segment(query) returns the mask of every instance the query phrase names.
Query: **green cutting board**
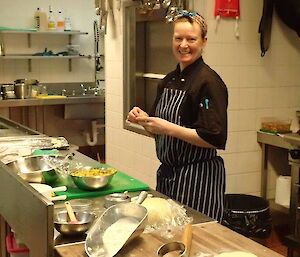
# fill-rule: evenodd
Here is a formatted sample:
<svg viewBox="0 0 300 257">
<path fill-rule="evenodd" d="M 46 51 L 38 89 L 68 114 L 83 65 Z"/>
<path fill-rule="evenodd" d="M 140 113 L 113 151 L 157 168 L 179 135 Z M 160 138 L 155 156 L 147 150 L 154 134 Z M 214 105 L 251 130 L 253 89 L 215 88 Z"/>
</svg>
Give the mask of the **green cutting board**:
<svg viewBox="0 0 300 257">
<path fill-rule="evenodd" d="M 67 199 L 88 198 L 107 195 L 113 193 L 122 192 L 127 191 L 132 192 L 144 190 L 148 190 L 149 186 L 146 184 L 120 171 L 118 171 L 113 177 L 110 184 L 103 188 L 95 191 L 87 191 L 76 188 L 68 188 L 68 190 L 64 192 L 57 192 L 56 195 L 67 195 Z"/>
</svg>

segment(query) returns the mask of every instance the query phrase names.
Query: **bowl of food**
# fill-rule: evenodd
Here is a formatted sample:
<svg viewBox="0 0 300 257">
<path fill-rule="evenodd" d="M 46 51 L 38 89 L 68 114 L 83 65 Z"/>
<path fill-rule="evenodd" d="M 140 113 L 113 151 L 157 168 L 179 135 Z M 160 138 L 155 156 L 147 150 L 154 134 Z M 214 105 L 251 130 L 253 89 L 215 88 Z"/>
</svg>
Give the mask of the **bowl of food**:
<svg viewBox="0 0 300 257">
<path fill-rule="evenodd" d="M 108 185 L 111 181 L 114 175 L 116 174 L 117 170 L 113 168 L 107 167 L 108 168 L 102 167 L 94 167 L 86 166 L 75 170 L 70 173 L 70 175 L 72 178 L 76 186 L 81 189 L 86 190 L 97 190 L 102 188 Z"/>
<path fill-rule="evenodd" d="M 58 176 L 57 172 L 55 170 L 47 161 L 43 156 L 29 156 L 25 157 L 21 157 L 16 160 L 6 164 L 8 167 L 15 172 L 22 178 L 28 182 L 37 183 L 44 183 L 51 184 L 55 182 L 57 180 Z"/>
<path fill-rule="evenodd" d="M 84 234 L 91 226 L 95 218 L 94 214 L 88 211 L 82 210 L 84 211 L 76 210 L 74 211 L 77 221 L 75 222 L 70 222 L 68 214 L 66 210 L 60 210 L 54 213 L 54 226 L 59 233 L 66 235 L 77 235 Z"/>
</svg>

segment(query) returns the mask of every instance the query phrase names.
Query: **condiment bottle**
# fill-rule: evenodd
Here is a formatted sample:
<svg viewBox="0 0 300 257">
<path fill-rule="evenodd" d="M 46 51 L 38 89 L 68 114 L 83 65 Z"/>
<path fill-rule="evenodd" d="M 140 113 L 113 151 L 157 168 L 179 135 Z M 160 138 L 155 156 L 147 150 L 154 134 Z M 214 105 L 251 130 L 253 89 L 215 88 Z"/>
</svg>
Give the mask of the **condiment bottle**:
<svg viewBox="0 0 300 257">
<path fill-rule="evenodd" d="M 53 16 L 52 10 L 49 11 L 48 24 L 48 30 L 55 30 L 56 28 L 55 20 Z"/>
<path fill-rule="evenodd" d="M 59 31 L 64 31 L 65 27 L 65 20 L 63 16 L 61 11 L 59 11 L 58 14 L 56 29 Z"/>
<path fill-rule="evenodd" d="M 67 31 L 71 31 L 72 30 L 71 19 L 70 17 L 66 17 L 65 20 L 65 26 L 64 30 Z"/>
<path fill-rule="evenodd" d="M 34 27 L 39 31 L 44 31 L 46 30 L 48 25 L 47 24 L 47 17 L 46 13 L 42 10 L 43 9 L 38 7 L 34 15 L 34 20 L 35 22 Z"/>
</svg>

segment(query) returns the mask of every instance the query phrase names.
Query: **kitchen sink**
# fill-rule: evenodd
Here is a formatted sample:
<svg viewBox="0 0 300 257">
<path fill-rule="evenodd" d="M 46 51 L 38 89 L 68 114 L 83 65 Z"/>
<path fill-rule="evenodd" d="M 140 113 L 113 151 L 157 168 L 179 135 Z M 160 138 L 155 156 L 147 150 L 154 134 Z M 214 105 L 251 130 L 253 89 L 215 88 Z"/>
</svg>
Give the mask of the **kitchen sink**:
<svg viewBox="0 0 300 257">
<path fill-rule="evenodd" d="M 69 120 L 67 119 L 76 120 L 89 120 L 104 119 L 105 115 L 105 111 L 104 104 L 103 102 L 101 103 L 93 103 L 73 104 L 66 104 L 64 108 L 64 119 Z"/>
</svg>

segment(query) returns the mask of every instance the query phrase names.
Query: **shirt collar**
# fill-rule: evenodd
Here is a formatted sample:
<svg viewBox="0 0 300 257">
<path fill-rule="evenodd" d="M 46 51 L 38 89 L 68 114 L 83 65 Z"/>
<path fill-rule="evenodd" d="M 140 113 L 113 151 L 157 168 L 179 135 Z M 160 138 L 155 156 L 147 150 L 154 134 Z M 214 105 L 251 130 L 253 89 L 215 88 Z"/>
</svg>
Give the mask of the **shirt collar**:
<svg viewBox="0 0 300 257">
<path fill-rule="evenodd" d="M 181 71 L 180 69 L 180 65 L 178 63 L 176 69 L 176 75 L 177 73 L 180 77 L 184 77 L 188 75 L 193 71 L 196 66 L 204 64 L 204 62 L 202 57 L 201 55 L 198 59 L 191 64 L 189 65 Z"/>
</svg>

